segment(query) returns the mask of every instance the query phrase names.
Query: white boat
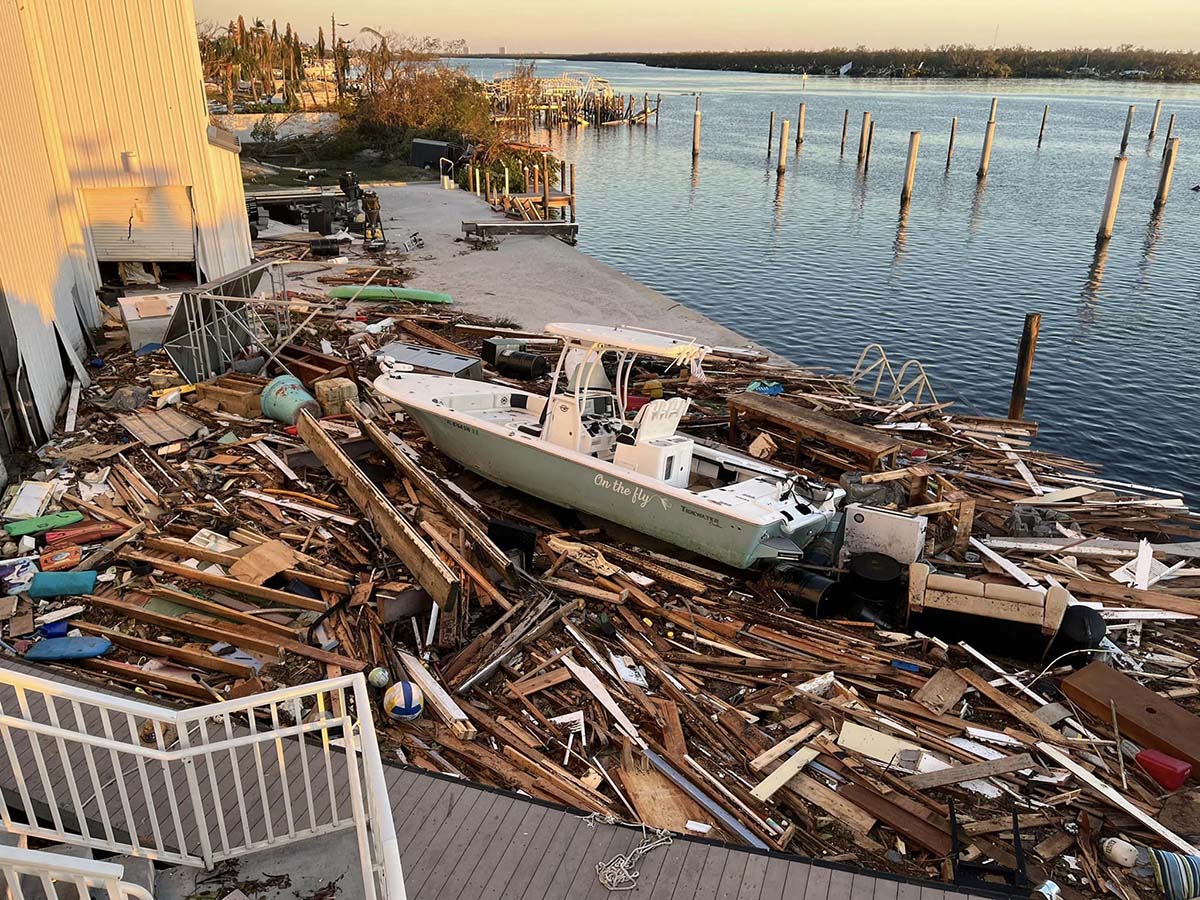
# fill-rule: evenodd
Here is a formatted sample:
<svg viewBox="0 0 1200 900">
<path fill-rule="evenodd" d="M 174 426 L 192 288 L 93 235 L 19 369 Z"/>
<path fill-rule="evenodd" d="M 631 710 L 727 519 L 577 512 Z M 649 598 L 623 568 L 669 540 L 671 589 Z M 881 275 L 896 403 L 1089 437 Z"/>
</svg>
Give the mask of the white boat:
<svg viewBox="0 0 1200 900">
<path fill-rule="evenodd" d="M 374 383 L 375 390 L 403 406 L 437 449 L 479 475 L 562 506 L 587 512 L 741 569 L 764 560 L 797 560 L 812 538 L 829 529 L 845 492 L 680 432 L 677 428 L 691 401 L 680 397 L 650 401 L 630 416 L 629 383 L 635 361 L 642 356 L 664 359 L 701 377 L 700 364 L 710 349 L 688 337 L 632 327 L 610 327 L 587 324 L 549 324 L 545 331 L 563 342 L 548 398 L 509 386 L 443 376 L 414 374 L 387 367 Z M 615 363 L 615 378 L 605 374 L 604 362 Z"/>
</svg>

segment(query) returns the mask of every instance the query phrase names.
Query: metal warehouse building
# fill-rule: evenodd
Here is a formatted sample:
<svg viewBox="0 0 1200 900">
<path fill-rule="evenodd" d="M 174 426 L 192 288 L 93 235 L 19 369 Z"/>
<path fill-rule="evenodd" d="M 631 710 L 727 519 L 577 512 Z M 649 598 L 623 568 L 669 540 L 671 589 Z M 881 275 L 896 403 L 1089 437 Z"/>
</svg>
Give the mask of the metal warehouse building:
<svg viewBox="0 0 1200 900">
<path fill-rule="evenodd" d="M 74 374 L 87 379 L 80 361 L 87 357 L 86 331 L 102 321 L 97 297 L 103 265 L 124 261 L 185 264 L 199 281 L 215 279 L 250 263 L 251 250 L 236 138 L 209 126 L 192 0 L 0 0 L 0 219 L 0 362 L 6 375 L 0 397 L 0 457 L 19 444 L 37 445 L 51 433 L 57 410 Z"/>
</svg>

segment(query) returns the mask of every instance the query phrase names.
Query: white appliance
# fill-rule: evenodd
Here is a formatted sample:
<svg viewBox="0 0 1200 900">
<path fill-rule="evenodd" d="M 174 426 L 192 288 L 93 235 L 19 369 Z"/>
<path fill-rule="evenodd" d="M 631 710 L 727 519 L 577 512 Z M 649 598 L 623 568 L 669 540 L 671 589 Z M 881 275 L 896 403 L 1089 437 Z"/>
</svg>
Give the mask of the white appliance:
<svg viewBox="0 0 1200 900">
<path fill-rule="evenodd" d="M 861 504 L 849 504 L 844 509 L 843 541 L 840 555 L 843 562 L 850 557 L 861 553 L 874 552 L 886 555 L 903 565 L 908 565 L 920 560 L 924 551 L 928 521 L 927 517 Z"/>
</svg>

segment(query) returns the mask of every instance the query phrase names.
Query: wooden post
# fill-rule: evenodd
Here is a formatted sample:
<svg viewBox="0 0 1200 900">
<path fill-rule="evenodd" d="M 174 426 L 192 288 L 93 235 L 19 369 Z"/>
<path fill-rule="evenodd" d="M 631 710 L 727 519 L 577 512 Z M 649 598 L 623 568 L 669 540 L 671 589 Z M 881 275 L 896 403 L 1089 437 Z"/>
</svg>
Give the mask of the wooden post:
<svg viewBox="0 0 1200 900">
<path fill-rule="evenodd" d="M 1127 150 L 1129 135 L 1133 124 L 1136 106 L 1131 104 L 1128 108 L 1126 121 L 1120 147 L 1120 153 L 1124 154 Z"/>
<path fill-rule="evenodd" d="M 548 159 L 544 157 L 545 165 L 542 180 L 542 195 L 543 219 L 548 221 L 551 217 L 550 197 L 551 191 L 550 185 L 551 181 L 551 171 Z"/>
<path fill-rule="evenodd" d="M 540 167 L 538 164 L 534 164 L 532 171 L 533 182 L 532 193 L 536 195 L 540 192 Z"/>
<path fill-rule="evenodd" d="M 482 180 L 480 174 L 480 169 L 476 166 L 475 185 L 475 192 L 477 196 L 481 195 L 482 189 Z"/>
<path fill-rule="evenodd" d="M 771 157 L 774 135 L 776 115 L 774 111 L 770 111 L 767 152 L 767 156 Z"/>
<path fill-rule="evenodd" d="M 994 118 L 987 123 L 980 164 L 977 174 L 977 179 L 982 179 L 986 177 L 989 168 L 996 125 Z"/>
<path fill-rule="evenodd" d="M 1040 326 L 1040 313 L 1027 313 L 1025 319 L 1024 328 L 1018 351 L 1018 360 L 1013 382 L 1008 418 L 1016 420 L 1023 419 L 1026 398 Z"/>
<path fill-rule="evenodd" d="M 863 160 L 866 152 L 867 135 L 871 125 L 871 114 L 868 112 L 863 112 L 862 129 L 860 136 L 860 141 L 857 159 L 860 164 Z"/>
<path fill-rule="evenodd" d="M 1165 205 L 1169 193 L 1174 167 L 1178 152 L 1179 137 L 1171 137 L 1166 142 L 1166 149 L 1163 159 L 1159 183 L 1154 203 L 1155 210 Z"/>
<path fill-rule="evenodd" d="M 1160 98 L 1156 102 L 1153 114 L 1148 137 L 1149 140 L 1153 140 L 1156 134 L 1161 113 L 1162 101 Z"/>
<path fill-rule="evenodd" d="M 504 197 L 507 198 L 510 193 L 510 176 L 509 169 L 506 164 L 504 167 Z"/>
<path fill-rule="evenodd" d="M 485 172 L 485 198 L 489 204 L 492 202 L 492 178 L 490 169 Z"/>
<path fill-rule="evenodd" d="M 845 146 L 848 127 L 849 111 L 847 108 L 844 113 L 842 133 L 841 136 L 841 143 L 840 154 L 844 155 Z"/>
<path fill-rule="evenodd" d="M 777 168 L 777 175 L 782 175 L 786 172 L 788 155 L 786 151 L 788 144 L 788 137 L 790 122 L 785 119 L 781 123 L 779 144 L 780 150 Z"/>
<path fill-rule="evenodd" d="M 576 179 L 575 175 L 576 171 L 574 162 L 569 165 L 570 192 L 569 196 L 570 212 L 570 222 L 576 222 Z"/>
<path fill-rule="evenodd" d="M 806 104 L 802 101 L 799 105 L 797 124 L 797 128 L 795 144 L 798 149 L 803 144 L 804 138 L 806 110 Z"/>
<path fill-rule="evenodd" d="M 523 182 L 523 193 L 527 193 L 530 191 L 531 177 L 531 173 L 529 168 L 526 164 L 522 166 Z"/>
<path fill-rule="evenodd" d="M 656 95 L 656 102 L 654 114 L 655 116 L 655 125 L 657 126 L 659 123 L 659 115 L 661 107 L 661 93 Z"/>
<path fill-rule="evenodd" d="M 1124 155 L 1115 157 L 1097 240 L 1106 241 L 1111 237 L 1119 202 L 1128 160 Z"/>
<path fill-rule="evenodd" d="M 870 121 L 867 137 L 865 152 L 863 163 L 863 174 L 866 175 L 869 168 L 872 146 L 873 148 L 873 138 L 875 127 L 874 121 Z"/>
<path fill-rule="evenodd" d="M 643 110 L 642 115 L 643 121 L 642 123 L 644 127 L 649 125 L 649 108 L 648 93 L 644 93 L 643 98 Z"/>
<path fill-rule="evenodd" d="M 568 165 L 566 161 L 562 160 L 560 163 L 560 188 L 565 194 L 567 191 L 567 183 Z"/>
<path fill-rule="evenodd" d="M 989 121 L 995 121 L 997 112 L 998 102 L 998 98 L 992 98 L 989 115 Z"/>
<path fill-rule="evenodd" d="M 953 154 L 958 120 L 957 116 L 952 118 L 946 161 L 946 169 L 949 170 Z"/>
<path fill-rule="evenodd" d="M 700 95 L 697 94 L 696 99 L 693 127 L 692 150 L 692 154 L 693 158 L 698 157 L 700 150 L 701 123 Z"/>
<path fill-rule="evenodd" d="M 1047 103 L 1044 108 L 1038 139 L 1038 148 L 1040 148 L 1042 144 L 1050 107 Z"/>
<path fill-rule="evenodd" d="M 469 165 L 467 168 L 468 182 L 467 187 L 469 192 L 474 192 L 474 167 Z"/>
<path fill-rule="evenodd" d="M 909 146 L 901 197 L 901 206 L 907 205 L 911 199 L 921 133 L 913 130 L 910 134 Z"/>
<path fill-rule="evenodd" d="M 1163 157 L 1165 158 L 1167 152 L 1167 148 L 1172 140 L 1174 129 L 1176 114 L 1172 113 L 1169 117 L 1167 130 L 1164 144 Z"/>
</svg>

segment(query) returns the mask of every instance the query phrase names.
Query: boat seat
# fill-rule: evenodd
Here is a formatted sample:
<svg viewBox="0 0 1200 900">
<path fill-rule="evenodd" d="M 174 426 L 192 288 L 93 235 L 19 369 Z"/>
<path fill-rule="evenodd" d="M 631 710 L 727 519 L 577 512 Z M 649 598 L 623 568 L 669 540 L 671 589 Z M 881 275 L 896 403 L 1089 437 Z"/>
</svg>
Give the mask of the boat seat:
<svg viewBox="0 0 1200 900">
<path fill-rule="evenodd" d="M 676 433 L 680 421 L 690 405 L 690 398 L 675 397 L 670 399 L 659 399 L 649 402 L 640 409 L 631 426 L 627 426 L 634 432 L 632 441 L 623 440 L 618 436 L 618 442 L 640 445 L 672 436 Z M 626 433 L 623 427 L 622 434 Z"/>
</svg>

